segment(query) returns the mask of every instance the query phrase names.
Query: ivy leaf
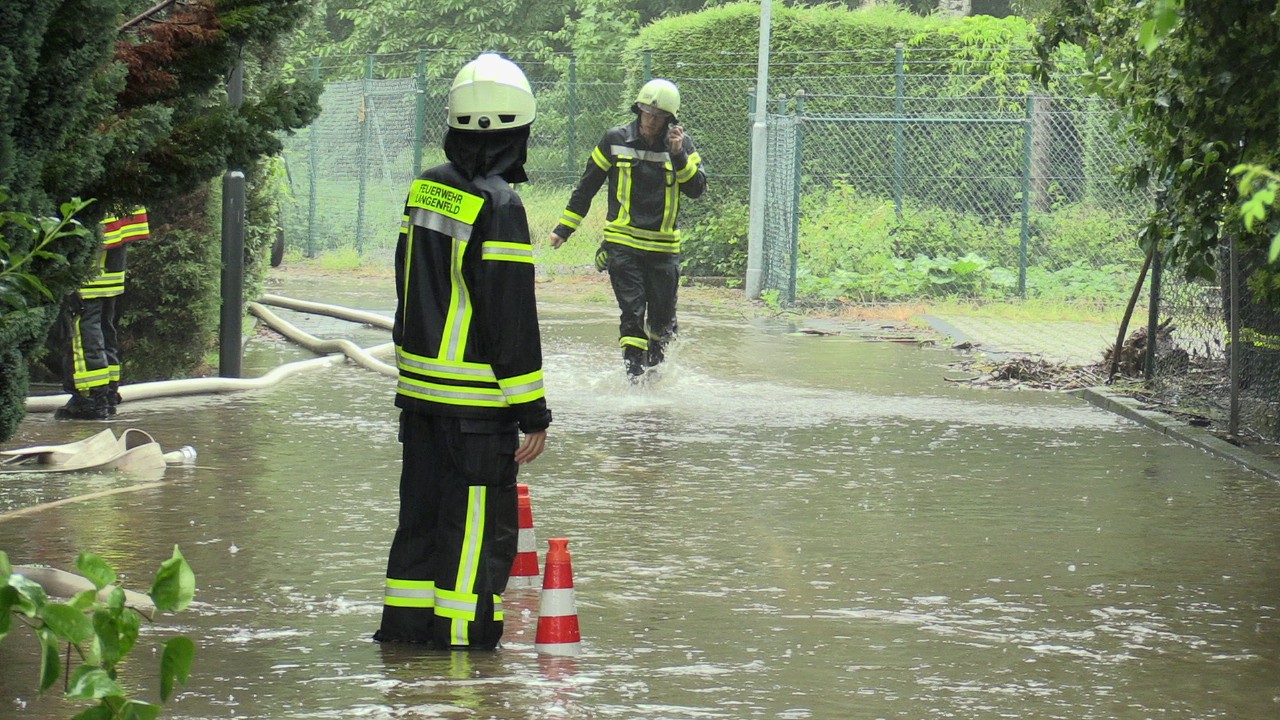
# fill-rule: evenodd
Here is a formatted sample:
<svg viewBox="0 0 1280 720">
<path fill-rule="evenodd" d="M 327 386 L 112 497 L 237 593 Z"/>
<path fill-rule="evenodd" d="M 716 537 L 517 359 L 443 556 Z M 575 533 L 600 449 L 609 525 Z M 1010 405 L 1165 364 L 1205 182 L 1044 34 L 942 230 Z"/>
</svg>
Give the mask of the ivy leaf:
<svg viewBox="0 0 1280 720">
<path fill-rule="evenodd" d="M 161 688 L 160 695 L 162 702 L 167 702 L 173 694 L 175 682 L 184 684 L 188 681 L 193 662 L 195 647 L 193 642 L 185 636 L 180 636 L 171 639 L 165 643 L 161 661 Z"/>
</svg>

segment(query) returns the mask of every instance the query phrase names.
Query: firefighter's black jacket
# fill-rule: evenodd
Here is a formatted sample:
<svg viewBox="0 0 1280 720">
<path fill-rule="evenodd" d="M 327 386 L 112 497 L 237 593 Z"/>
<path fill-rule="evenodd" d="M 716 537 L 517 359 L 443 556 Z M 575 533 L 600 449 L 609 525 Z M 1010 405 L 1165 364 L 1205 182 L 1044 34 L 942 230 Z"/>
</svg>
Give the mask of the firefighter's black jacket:
<svg viewBox="0 0 1280 720">
<path fill-rule="evenodd" d="M 678 253 L 680 236 L 677 225 L 681 194 L 694 199 L 706 190 L 706 178 L 701 159 L 689 136 L 685 134 L 682 155 L 674 157 L 667 149 L 665 135 L 652 145 L 641 136 L 638 119 L 627 125 L 611 128 L 595 148 L 554 232 L 567 239 L 577 229 L 589 210 L 593 197 L 608 179 L 608 204 L 604 237 L 607 242 L 628 246 L 642 251 Z"/>
<path fill-rule="evenodd" d="M 464 173 L 478 170 L 464 161 L 431 167 L 415 182 L 407 199 L 396 254 L 397 308 L 393 331 L 399 371 L 396 405 L 409 411 L 478 419 L 515 420 L 525 433 L 545 430 L 551 421 L 543 387 L 542 360 L 534 286 L 534 265 L 526 214 L 522 202 L 501 173 L 504 167 L 483 167 L 469 179 Z"/>
</svg>

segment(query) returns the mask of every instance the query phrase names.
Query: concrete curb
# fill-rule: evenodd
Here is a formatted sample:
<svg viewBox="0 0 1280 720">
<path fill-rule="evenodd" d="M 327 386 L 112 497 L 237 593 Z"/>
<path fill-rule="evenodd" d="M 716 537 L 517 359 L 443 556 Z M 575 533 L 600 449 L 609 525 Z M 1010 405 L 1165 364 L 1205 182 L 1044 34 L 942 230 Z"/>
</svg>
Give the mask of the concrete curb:
<svg viewBox="0 0 1280 720">
<path fill-rule="evenodd" d="M 1132 420 L 1173 438 L 1259 473 L 1273 480 L 1280 481 L 1280 464 L 1232 444 L 1200 428 L 1191 425 L 1162 412 L 1144 409 L 1139 401 L 1113 392 L 1104 388 L 1096 387 L 1069 391 L 1094 405 Z"/>
</svg>

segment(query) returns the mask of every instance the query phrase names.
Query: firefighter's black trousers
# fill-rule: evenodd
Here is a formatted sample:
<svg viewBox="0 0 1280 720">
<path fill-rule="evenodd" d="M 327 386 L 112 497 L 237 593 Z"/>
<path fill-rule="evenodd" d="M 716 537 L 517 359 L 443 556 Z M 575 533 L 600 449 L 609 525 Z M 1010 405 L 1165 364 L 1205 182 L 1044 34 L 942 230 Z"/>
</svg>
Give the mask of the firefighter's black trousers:
<svg viewBox="0 0 1280 720">
<path fill-rule="evenodd" d="M 100 388 L 104 390 L 119 382 L 121 360 L 116 328 L 119 298 L 115 296 L 84 299 L 73 293 L 64 303 L 59 321 L 59 340 L 63 343 L 62 374 L 63 389 L 70 393 L 88 394 Z"/>
<path fill-rule="evenodd" d="M 680 270 L 678 254 L 644 251 L 611 243 L 608 246 L 608 269 L 612 286 L 620 311 L 620 335 L 625 349 L 628 338 L 639 338 L 648 340 L 648 349 L 660 357 L 662 346 L 674 336 L 677 330 L 676 309 Z"/>
<path fill-rule="evenodd" d="M 401 412 L 402 464 L 399 521 L 388 560 L 387 583 L 381 626 L 374 638 L 382 642 L 425 642 L 438 649 L 494 649 L 503 633 L 500 593 L 504 592 L 517 551 L 518 523 L 516 483 L 518 467 L 513 457 L 520 440 L 515 422 L 465 419 Z"/>
</svg>

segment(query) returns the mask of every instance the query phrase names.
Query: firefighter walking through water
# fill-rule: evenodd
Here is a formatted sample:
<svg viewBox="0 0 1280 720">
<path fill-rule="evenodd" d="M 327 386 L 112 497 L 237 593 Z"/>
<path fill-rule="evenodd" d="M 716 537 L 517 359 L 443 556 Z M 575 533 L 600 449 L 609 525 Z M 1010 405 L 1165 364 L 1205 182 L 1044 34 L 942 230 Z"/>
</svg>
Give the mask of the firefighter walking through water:
<svg viewBox="0 0 1280 720">
<path fill-rule="evenodd" d="M 631 109 L 637 118 L 629 124 L 609 129 L 596 146 L 556 228 L 549 234 L 553 249 L 561 247 L 577 229 L 588 212 L 594 195 L 608 180 L 608 203 L 603 243 L 597 254 L 597 268 L 608 270 L 620 313 L 620 341 L 626 373 L 633 379 L 664 360 L 664 348 L 677 333 L 676 308 L 680 258 L 680 233 L 677 226 L 681 195 L 695 199 L 705 192 L 706 179 L 699 153 L 677 118 L 680 106 L 680 90 L 668 80 L 653 79 L 642 86 Z"/>
<path fill-rule="evenodd" d="M 503 632 L 502 596 L 518 548 L 517 478 L 518 465 L 535 460 L 543 451 L 551 415 L 545 400 L 539 327 L 535 302 L 533 257 L 525 209 L 511 184 L 527 181 L 523 166 L 536 104 L 529 83 L 517 64 L 487 52 L 461 68 L 449 91 L 444 149 L 448 162 L 425 171 L 408 193 L 395 259 L 397 302 L 393 332 L 399 371 L 396 404 L 400 409 L 402 456 L 399 522 L 389 554 L 382 618 L 374 639 L 381 642 L 419 642 L 440 649 L 495 649 Z"/>
</svg>

